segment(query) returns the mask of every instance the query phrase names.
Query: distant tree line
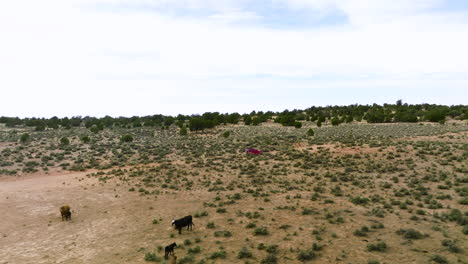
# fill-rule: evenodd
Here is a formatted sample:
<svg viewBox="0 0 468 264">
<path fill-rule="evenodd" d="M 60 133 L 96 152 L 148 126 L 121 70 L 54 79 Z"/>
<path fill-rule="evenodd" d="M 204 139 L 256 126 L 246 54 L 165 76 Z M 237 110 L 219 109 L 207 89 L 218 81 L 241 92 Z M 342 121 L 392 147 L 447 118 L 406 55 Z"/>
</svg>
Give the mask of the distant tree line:
<svg viewBox="0 0 468 264">
<path fill-rule="evenodd" d="M 35 130 L 40 131 L 47 129 L 56 129 L 60 128 L 69 129 L 73 127 L 85 127 L 96 133 L 106 128 L 123 128 L 156 127 L 166 128 L 175 125 L 185 130 L 196 131 L 213 128 L 222 124 L 237 124 L 242 123 L 249 126 L 257 126 L 266 121 L 271 120 L 284 126 L 293 126 L 300 129 L 303 121 L 315 122 L 319 126 L 326 122 L 332 125 L 338 125 L 342 123 L 359 122 L 364 121 L 371 123 L 416 122 L 426 121 L 444 123 L 447 118 L 462 120 L 468 120 L 468 105 L 456 105 L 450 106 L 430 104 L 423 104 L 409 105 L 399 100 L 394 104 L 385 104 L 337 106 L 313 107 L 302 110 L 285 110 L 281 112 L 269 112 L 255 111 L 248 114 L 231 113 L 207 112 L 201 115 L 186 115 L 168 116 L 160 115 L 124 117 L 113 117 L 107 116 L 100 118 L 88 116 L 84 117 L 78 116 L 60 118 L 56 117 L 48 118 L 36 118 L 0 117 L 0 122 L 9 127 L 34 127 Z"/>
</svg>

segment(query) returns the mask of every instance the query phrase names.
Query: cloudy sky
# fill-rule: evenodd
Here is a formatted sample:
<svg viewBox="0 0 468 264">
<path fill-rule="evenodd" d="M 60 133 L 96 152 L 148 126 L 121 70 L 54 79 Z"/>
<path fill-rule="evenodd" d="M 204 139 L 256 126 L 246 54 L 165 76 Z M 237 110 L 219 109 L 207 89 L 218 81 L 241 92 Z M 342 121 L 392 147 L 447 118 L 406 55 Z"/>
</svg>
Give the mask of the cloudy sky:
<svg viewBox="0 0 468 264">
<path fill-rule="evenodd" d="M 277 111 L 321 105 L 392 103 L 399 99 L 411 103 L 468 104 L 468 1 L 462 0 L 41 0 L 0 0 L 0 116 L 55 116 L 94 115 L 127 116 L 157 114 L 193 114 L 211 111 L 244 113 L 254 110 L 270 110 Z"/>
</svg>

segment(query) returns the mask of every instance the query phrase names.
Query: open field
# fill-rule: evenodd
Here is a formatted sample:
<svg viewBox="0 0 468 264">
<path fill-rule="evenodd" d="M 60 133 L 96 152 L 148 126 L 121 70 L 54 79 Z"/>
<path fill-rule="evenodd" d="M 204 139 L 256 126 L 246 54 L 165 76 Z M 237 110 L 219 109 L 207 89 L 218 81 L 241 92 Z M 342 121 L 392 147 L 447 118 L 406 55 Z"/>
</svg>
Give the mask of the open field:
<svg viewBox="0 0 468 264">
<path fill-rule="evenodd" d="M 267 123 L 257 126 L 230 125 L 181 137 L 176 129 L 132 128 L 106 129 L 96 134 L 82 128 L 35 131 L 19 128 L 0 128 L 0 254 L 0 264 L 33 263 L 152 263 L 147 261 L 165 263 L 163 247 L 173 242 L 179 245 L 175 250 L 179 263 L 354 263 L 468 263 L 468 125 L 461 121 L 443 125 L 426 123 L 412 124 L 342 124 L 338 126 L 313 127 L 315 136 L 307 136 L 310 123 L 298 129 Z M 194 215 L 194 231 L 183 230 L 181 236 L 171 226 L 171 219 Z M 61 222 L 59 206 L 69 203 L 72 209 L 72 222 Z M 247 155 L 243 150 L 250 146 L 265 151 L 260 155 Z M 30 139 L 23 143 L 19 143 L 23 133 L 30 133 Z M 133 142 L 121 142 L 123 135 L 132 135 Z"/>
</svg>

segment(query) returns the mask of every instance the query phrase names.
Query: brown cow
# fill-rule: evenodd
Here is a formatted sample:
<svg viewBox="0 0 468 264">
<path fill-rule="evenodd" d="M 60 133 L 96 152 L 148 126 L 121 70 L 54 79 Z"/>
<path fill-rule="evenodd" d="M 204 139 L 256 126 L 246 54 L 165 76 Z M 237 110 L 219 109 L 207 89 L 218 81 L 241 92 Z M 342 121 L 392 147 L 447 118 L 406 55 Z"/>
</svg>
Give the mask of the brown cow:
<svg viewBox="0 0 468 264">
<path fill-rule="evenodd" d="M 62 217 L 62 221 L 72 220 L 71 219 L 71 215 L 70 206 L 68 205 L 64 205 L 60 207 L 60 212 Z"/>
</svg>

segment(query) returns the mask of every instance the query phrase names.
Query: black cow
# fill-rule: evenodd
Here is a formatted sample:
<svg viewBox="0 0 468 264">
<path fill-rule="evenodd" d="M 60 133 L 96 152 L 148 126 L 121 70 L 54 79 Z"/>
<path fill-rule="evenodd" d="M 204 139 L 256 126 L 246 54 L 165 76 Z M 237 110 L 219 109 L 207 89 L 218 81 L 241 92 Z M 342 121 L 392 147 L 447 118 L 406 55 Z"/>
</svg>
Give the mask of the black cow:
<svg viewBox="0 0 468 264">
<path fill-rule="evenodd" d="M 187 227 L 187 230 L 192 230 L 192 226 L 194 225 L 192 221 L 192 216 L 190 215 L 177 220 L 173 220 L 172 223 L 173 227 L 179 231 L 179 234 L 181 234 L 181 231 L 183 227 Z"/>
<path fill-rule="evenodd" d="M 167 259 L 169 255 L 174 255 L 174 248 L 178 245 L 175 242 L 165 247 L 165 259 Z"/>
</svg>

